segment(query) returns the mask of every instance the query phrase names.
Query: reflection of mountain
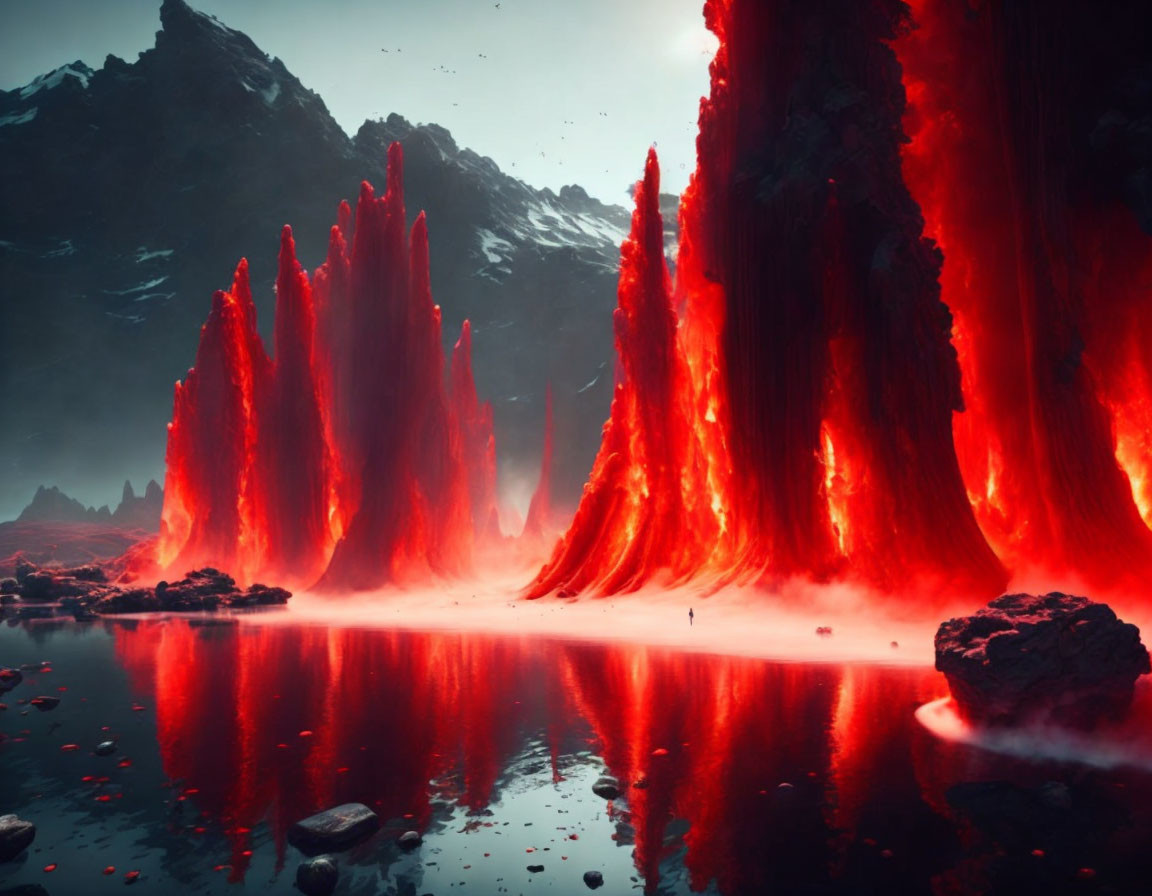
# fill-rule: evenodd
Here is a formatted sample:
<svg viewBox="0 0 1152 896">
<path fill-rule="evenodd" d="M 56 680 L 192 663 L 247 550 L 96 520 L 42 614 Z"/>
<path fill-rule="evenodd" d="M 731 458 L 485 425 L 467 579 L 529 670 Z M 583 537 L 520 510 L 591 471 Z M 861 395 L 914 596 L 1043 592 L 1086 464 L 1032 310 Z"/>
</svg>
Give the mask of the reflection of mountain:
<svg viewBox="0 0 1152 896">
<path fill-rule="evenodd" d="M 934 881 L 949 880 L 961 894 L 973 880 L 998 881 L 1031 853 L 1020 846 L 1034 836 L 1066 853 L 1043 879 L 1061 881 L 1084 863 L 1120 876 L 1137 857 L 1123 831 L 1152 832 L 1152 809 L 1124 817 L 1095 811 L 1097 786 L 1081 771 L 1039 766 L 1023 774 L 1018 764 L 935 740 L 914 722 L 913 708 L 940 693 L 940 678 L 931 670 L 788 665 L 642 649 L 559 645 L 490 637 L 268 626 L 200 626 L 176 621 L 114 628 L 117 651 L 142 699 L 154 708 L 164 773 L 183 788 L 188 802 L 230 838 L 234 879 L 245 877 L 255 828 L 266 819 L 283 863 L 286 828 L 314 810 L 349 800 L 367 802 L 385 819 L 386 833 L 353 852 L 351 862 L 370 865 L 395 861 L 394 836 L 407 827 L 442 833 L 450 815 L 453 835 L 487 824 L 503 831 L 526 755 L 546 773 L 549 753 L 558 794 L 598 756 L 625 787 L 612 807 L 576 792 L 550 826 L 548 812 L 511 823 L 537 822 L 524 845 L 552 845 L 551 864 L 580 812 L 579 846 L 603 852 L 627 847 L 649 894 L 715 889 L 726 896 L 772 892 L 865 893 L 934 893 Z M 1067 838 L 1077 824 L 1027 813 L 1043 780 L 1063 779 L 1103 829 L 1077 845 Z M 1011 775 L 1018 788 L 970 785 Z M 1004 807 L 1015 812 L 1006 822 L 993 818 Z M 979 839 L 967 840 L 970 821 L 980 829 Z"/>
<path fill-rule="evenodd" d="M 73 494 L 96 483 L 108 493 L 129 475 L 160 475 L 172 385 L 189 368 L 213 289 L 226 287 L 239 256 L 248 255 L 263 326 L 270 325 L 278 234 L 283 223 L 293 224 L 302 261 L 311 268 L 322 261 L 339 198 L 354 198 L 361 179 L 383 184 L 386 147 L 394 139 L 404 143 L 409 210 L 426 209 L 432 238 L 432 287 L 452 339 L 466 316 L 474 322 L 476 376 L 482 396 L 495 402 L 498 439 L 505 457 L 534 470 L 540 456 L 546 383 L 552 382 L 556 395 L 558 488 L 574 496 L 592 460 L 612 390 L 612 324 L 619 245 L 630 220 L 624 208 L 602 205 L 578 187 L 538 191 L 503 173 L 492 160 L 457 146 L 449 132 L 435 125 L 413 125 L 397 115 L 365 123 L 351 139 L 335 124 L 320 98 L 247 38 L 176 0 L 164 0 L 156 46 L 131 64 L 111 56 L 98 71 L 73 62 L 19 90 L 0 93 L 0 372 L 7 422 L 0 436 L 0 509 L 21 499 L 29 481 L 56 481 Z"/>
</svg>

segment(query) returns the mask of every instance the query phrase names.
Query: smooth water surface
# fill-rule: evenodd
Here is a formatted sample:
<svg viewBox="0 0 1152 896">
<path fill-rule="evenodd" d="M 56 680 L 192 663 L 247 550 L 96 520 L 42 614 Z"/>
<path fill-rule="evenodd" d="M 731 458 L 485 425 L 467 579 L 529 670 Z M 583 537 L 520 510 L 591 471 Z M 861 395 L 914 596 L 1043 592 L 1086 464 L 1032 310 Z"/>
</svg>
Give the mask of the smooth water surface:
<svg viewBox="0 0 1152 896">
<path fill-rule="evenodd" d="M 141 871 L 137 887 L 175 893 L 291 893 L 301 854 L 285 840 L 290 825 L 315 811 L 353 800 L 370 805 L 384 821 L 379 834 L 340 855 L 340 894 L 581 894 L 588 869 L 604 873 L 603 893 L 813 894 L 1139 892 L 1152 873 L 1152 776 L 1141 770 L 1009 757 L 936 737 L 915 720 L 916 708 L 947 693 L 942 679 L 930 668 L 777 663 L 641 647 L 596 646 L 545 639 L 271 624 L 245 619 L 103 620 L 94 624 L 25 619 L 0 628 L 0 666 L 51 661 L 0 700 L 0 813 L 14 812 L 38 825 L 37 840 L 23 857 L 0 867 L 0 893 L 119 893 L 127 871 Z M 621 799 L 609 804 L 590 789 L 602 773 L 628 784 Z M 395 839 L 409 828 L 424 834 L 422 847 L 404 854 Z M 59 708 L 43 713 L 22 702 L 41 694 L 61 697 Z M 116 755 L 95 756 L 96 743 L 116 739 Z M 1142 690 L 1136 712 L 1149 712 L 1148 693 Z"/>
</svg>

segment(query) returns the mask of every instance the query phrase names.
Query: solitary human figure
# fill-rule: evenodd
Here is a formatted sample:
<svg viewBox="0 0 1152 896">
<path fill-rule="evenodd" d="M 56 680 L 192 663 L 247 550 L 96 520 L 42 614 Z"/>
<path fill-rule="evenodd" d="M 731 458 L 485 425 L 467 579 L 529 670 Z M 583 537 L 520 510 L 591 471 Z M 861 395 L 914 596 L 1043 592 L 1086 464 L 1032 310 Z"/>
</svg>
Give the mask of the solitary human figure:
<svg viewBox="0 0 1152 896">
<path fill-rule="evenodd" d="M 690 627 L 693 625 L 694 615 L 693 609 L 690 606 L 689 613 Z"/>
</svg>

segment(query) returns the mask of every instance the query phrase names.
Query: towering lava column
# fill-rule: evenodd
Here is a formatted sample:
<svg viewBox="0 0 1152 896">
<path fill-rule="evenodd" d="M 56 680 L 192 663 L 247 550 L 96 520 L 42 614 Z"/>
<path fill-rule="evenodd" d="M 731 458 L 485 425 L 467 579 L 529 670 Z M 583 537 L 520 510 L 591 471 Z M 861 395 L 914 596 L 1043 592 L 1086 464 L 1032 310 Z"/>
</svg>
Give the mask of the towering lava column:
<svg viewBox="0 0 1152 896">
<path fill-rule="evenodd" d="M 671 581 L 702 572 L 739 580 L 848 577 L 885 588 L 996 591 L 1007 577 L 976 524 L 952 445 L 952 412 L 961 409 L 959 366 L 950 339 L 951 317 L 938 296 L 939 253 L 921 235 L 921 218 L 900 177 L 902 86 L 889 41 L 903 20 L 904 5 L 896 0 L 862 4 L 710 0 L 704 15 L 721 43 L 712 67 L 712 93 L 701 107 L 697 170 L 682 200 L 680 250 L 673 304 L 660 241 L 655 159 L 651 156 L 623 257 L 616 322 L 620 375 L 602 446 L 572 527 L 528 594 L 589 589 L 603 593 L 633 589 L 658 574 Z"/>
<path fill-rule="evenodd" d="M 1144 503 L 1145 519 L 1152 519 L 1149 485 L 1152 468 L 1152 289 L 1152 245 L 1120 198 L 1139 199 L 1139 169 L 1127 155 L 1139 138 L 1140 79 L 1152 55 L 1152 21 L 1142 4 L 1104 4 L 1076 1 L 1003 0 L 978 6 L 950 0 L 919 0 L 912 4 L 917 26 L 896 42 L 908 89 L 911 142 L 904 154 L 905 177 L 925 212 L 928 233 L 943 247 L 943 296 L 954 309 L 971 419 L 956 421 L 957 446 L 981 524 L 999 551 L 1013 564 L 1077 573 L 1095 585 L 1109 585 L 1126 575 L 1146 576 L 1152 557 L 1152 538 L 1133 498 Z M 1146 227 L 1152 226 L 1145 197 Z"/>
<path fill-rule="evenodd" d="M 297 260 L 290 226 L 284 225 L 281 240 L 274 335 L 275 353 L 264 395 L 259 399 L 258 460 L 254 473 L 258 489 L 256 503 L 266 541 L 263 547 L 262 571 L 292 582 L 311 585 L 323 570 L 331 548 L 328 523 L 329 465 L 313 356 L 315 321 L 310 282 Z"/>
<path fill-rule="evenodd" d="M 672 306 L 671 283 L 664 255 L 662 219 L 659 210 L 659 167 L 654 149 L 648 153 L 644 179 L 637 187 L 631 234 L 623 245 L 618 300 L 614 318 L 619 367 L 614 397 L 602 444 L 571 527 L 527 593 L 534 598 L 557 590 L 607 593 L 634 590 L 659 573 L 673 580 L 701 571 L 708 558 L 708 546 L 716 540 L 719 526 L 711 504 L 694 425 L 695 415 L 689 369 L 677 340 L 677 318 Z"/>
<path fill-rule="evenodd" d="M 710 0 L 704 12 L 721 45 L 712 67 L 712 96 L 702 104 L 696 178 L 685 200 L 685 243 L 692 247 L 688 275 L 722 289 L 721 376 L 726 390 L 730 460 L 741 489 L 731 495 L 735 530 L 755 533 L 742 562 L 773 574 L 834 575 L 844 567 L 880 585 L 935 580 L 947 586 L 996 590 L 1006 576 L 974 521 L 952 446 L 951 415 L 961 408 L 959 368 L 949 338 L 951 321 L 937 284 L 940 256 L 921 236 L 921 218 L 900 177 L 902 89 L 897 64 L 887 43 L 902 20 L 903 4 L 894 0 L 852 4 L 822 0 L 801 4 L 759 0 Z"/>
<path fill-rule="evenodd" d="M 407 234 L 403 190 L 403 157 L 399 143 L 389 148 L 387 188 L 384 196 L 376 199 L 369 184 L 363 183 L 357 209 L 349 276 L 352 325 L 348 345 L 332 345 L 326 352 L 333 382 L 345 379 L 345 392 L 337 403 L 335 453 L 340 459 L 351 502 L 340 514 L 348 522 L 321 583 L 326 590 L 363 589 L 438 573 L 459 573 L 467 566 L 472 532 L 459 448 L 449 421 L 444 390 L 439 308 L 432 304 L 428 278 L 428 235 L 422 214 Z"/>
<path fill-rule="evenodd" d="M 243 581 L 266 573 L 308 586 L 320 577 L 326 588 L 346 590 L 463 572 L 470 564 L 473 526 L 458 410 L 445 391 L 440 312 L 431 297 L 427 222 L 421 213 L 408 233 L 403 196 L 401 147 L 394 143 L 389 150 L 387 191 L 380 199 L 363 183 L 349 255 L 351 208 L 342 202 L 325 263 L 315 272 L 315 290 L 297 261 L 290 228 L 282 233 L 275 327 L 275 359 L 270 363 L 260 342 L 244 261 L 230 293 L 218 293 L 202 336 L 195 367 L 177 388 L 168 448 L 168 475 L 160 553 L 161 567 L 181 572 L 191 564 L 210 564 L 227 569 Z M 491 414 L 480 409 L 472 386 L 469 426 L 483 428 L 481 456 L 475 462 L 492 494 L 495 472 Z M 470 351 L 457 360 L 456 380 L 471 384 Z"/>
<path fill-rule="evenodd" d="M 252 300 L 246 260 L 240 260 L 230 292 L 216 291 L 207 323 L 202 328 L 195 366 L 175 389 L 173 418 L 169 426 L 166 479 L 158 557 L 162 568 L 182 569 L 213 562 L 248 577 L 259 565 L 262 538 L 254 511 L 252 466 L 257 442 L 256 397 L 264 389 L 269 364 L 256 328 L 256 311 Z"/>
</svg>

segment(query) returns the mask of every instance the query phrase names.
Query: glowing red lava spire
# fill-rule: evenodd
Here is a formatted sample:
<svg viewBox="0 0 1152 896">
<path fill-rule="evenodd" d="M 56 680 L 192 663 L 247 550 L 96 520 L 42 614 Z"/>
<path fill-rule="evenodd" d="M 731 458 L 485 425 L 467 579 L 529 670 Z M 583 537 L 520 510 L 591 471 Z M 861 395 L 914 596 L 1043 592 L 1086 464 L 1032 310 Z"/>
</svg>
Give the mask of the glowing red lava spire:
<svg viewBox="0 0 1152 896">
<path fill-rule="evenodd" d="M 218 293 L 203 333 L 195 367 L 178 387 L 168 450 L 168 479 L 160 553 L 161 566 L 178 570 L 195 563 L 226 568 L 243 581 L 266 573 L 290 582 L 346 590 L 463 572 L 470 566 L 473 529 L 469 492 L 474 470 L 494 492 L 495 463 L 490 411 L 479 407 L 472 385 L 471 404 L 448 402 L 439 310 L 430 296 L 428 227 L 422 213 L 408 231 L 403 195 L 401 147 L 389 148 L 387 191 L 379 198 L 363 183 L 349 252 L 351 208 L 344 202 L 330 235 L 328 256 L 311 283 L 297 261 L 290 228 L 283 229 L 277 292 L 274 361 L 267 360 L 257 332 L 245 265 L 242 261 L 231 293 Z M 470 351 L 455 362 L 454 381 L 471 385 Z M 464 453 L 462 435 L 484 442 L 480 457 Z"/>
<path fill-rule="evenodd" d="M 1145 580 L 1152 558 L 1152 492 L 1152 336 L 1149 283 L 1152 275 L 1152 243 L 1101 172 L 1100 154 L 1116 139 L 1114 84 L 1123 80 L 1126 60 L 1147 58 L 1147 30 L 1122 23 L 1137 7 L 1116 6 L 1106 46 L 1077 26 L 1077 15 L 1102 16 L 1105 9 L 1094 4 L 1024 2 L 969 7 L 935 0 L 911 2 L 916 25 L 896 41 L 909 101 L 905 122 L 912 139 L 903 152 L 904 176 L 924 212 L 926 231 L 944 250 L 943 297 L 952 308 L 969 412 L 955 421 L 956 446 L 980 525 L 1009 564 L 1061 574 L 1074 573 L 1100 587 L 1131 575 Z"/>
<path fill-rule="evenodd" d="M 701 467 L 694 462 L 698 453 L 693 427 L 693 394 L 685 361 L 677 342 L 677 326 L 663 244 L 663 224 L 659 209 L 659 167 L 654 149 L 649 152 L 644 177 L 637 188 L 631 235 L 623 244 L 617 308 L 614 318 L 619 367 L 613 402 L 600 449 L 573 523 L 529 591 L 531 598 L 555 591 L 593 590 L 603 594 L 636 589 L 658 572 L 666 571 L 674 578 L 697 571 L 702 563 L 701 545 L 716 528 Z"/>
<path fill-rule="evenodd" d="M 713 0 L 705 5 L 706 22 L 721 41 L 711 68 L 712 95 L 701 104 L 697 171 L 683 197 L 675 305 L 664 262 L 655 190 L 655 159 L 650 157 L 622 264 L 617 330 L 620 379 L 600 452 L 572 527 L 528 593 L 629 591 L 650 580 L 674 581 L 693 575 L 772 582 L 796 575 L 822 580 L 848 578 L 884 588 L 991 592 L 1003 586 L 1007 576 L 974 521 L 952 444 L 952 412 L 961 408 L 960 380 L 947 309 L 939 300 L 939 256 L 921 236 L 919 213 L 903 184 L 899 162 L 901 85 L 888 41 L 901 21 L 903 6 L 897 2 L 851 6 L 736 0 Z M 829 95 L 853 96 L 852 103 L 829 104 Z"/>
</svg>

